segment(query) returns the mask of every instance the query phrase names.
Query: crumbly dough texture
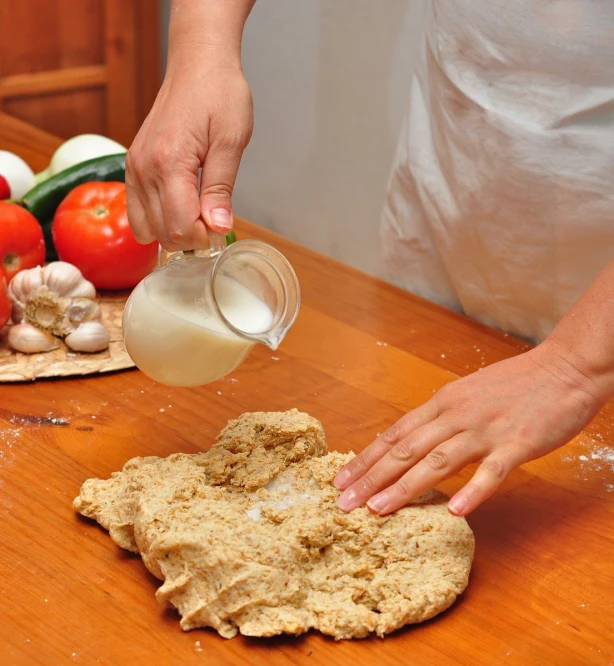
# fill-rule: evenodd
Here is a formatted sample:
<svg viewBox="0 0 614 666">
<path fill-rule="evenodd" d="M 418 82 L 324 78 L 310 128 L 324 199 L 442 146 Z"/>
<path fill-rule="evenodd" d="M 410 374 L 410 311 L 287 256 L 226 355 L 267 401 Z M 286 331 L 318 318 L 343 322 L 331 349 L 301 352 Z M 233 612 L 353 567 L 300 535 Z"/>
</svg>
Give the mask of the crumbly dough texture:
<svg viewBox="0 0 614 666">
<path fill-rule="evenodd" d="M 346 515 L 335 506 L 338 492 L 332 484 L 335 474 L 354 454 L 328 453 L 322 425 L 309 415 L 294 410 L 282 413 L 247 413 L 230 422 L 207 453 L 134 458 L 108 480 L 92 479 L 85 482 L 73 505 L 78 512 L 99 522 L 119 546 L 141 555 L 145 566 L 164 583 L 155 594 L 160 602 L 178 608 L 183 630 L 212 626 L 223 636 L 271 636 L 283 633 L 299 634 L 313 628 L 338 639 L 363 637 L 374 631 L 380 637 L 407 624 L 423 621 L 448 608 L 467 586 L 474 549 L 473 535 L 465 520 L 448 514 L 445 496 L 435 490 L 389 517 L 378 517 L 362 507 Z"/>
</svg>

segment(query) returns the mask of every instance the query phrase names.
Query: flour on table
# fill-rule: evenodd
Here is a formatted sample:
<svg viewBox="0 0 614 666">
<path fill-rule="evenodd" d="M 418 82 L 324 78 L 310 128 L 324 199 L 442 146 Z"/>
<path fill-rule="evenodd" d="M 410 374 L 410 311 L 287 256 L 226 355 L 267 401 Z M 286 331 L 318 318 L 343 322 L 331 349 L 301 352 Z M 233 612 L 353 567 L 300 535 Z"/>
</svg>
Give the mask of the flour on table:
<svg viewBox="0 0 614 666">
<path fill-rule="evenodd" d="M 295 409 L 285 413 L 247 413 L 227 425 L 209 451 L 193 455 L 177 453 L 166 458 L 150 457 L 132 459 L 107 480 L 89 479 L 74 502 L 75 510 L 98 521 L 119 546 L 140 554 L 146 567 L 163 582 L 155 595 L 161 603 L 178 608 L 183 630 L 213 626 L 223 637 L 298 634 L 314 629 L 338 639 L 363 637 L 373 632 L 381 637 L 407 624 L 427 620 L 450 606 L 467 586 L 474 549 L 473 535 L 465 520 L 448 513 L 445 496 L 434 490 L 391 516 L 379 517 L 362 507 L 346 515 L 335 506 L 339 492 L 333 487 L 334 476 L 353 454 L 328 453 L 321 423 Z"/>
<path fill-rule="evenodd" d="M 569 455 L 564 456 L 562 460 L 569 463 L 579 461 L 580 472 L 586 477 L 587 473 L 603 472 L 607 475 L 612 474 L 611 481 L 606 482 L 604 486 L 607 492 L 614 492 L 614 447 L 603 444 L 594 446 L 593 448 L 576 457 Z M 601 434 L 593 435 L 597 440 L 602 442 L 605 440 Z"/>
</svg>

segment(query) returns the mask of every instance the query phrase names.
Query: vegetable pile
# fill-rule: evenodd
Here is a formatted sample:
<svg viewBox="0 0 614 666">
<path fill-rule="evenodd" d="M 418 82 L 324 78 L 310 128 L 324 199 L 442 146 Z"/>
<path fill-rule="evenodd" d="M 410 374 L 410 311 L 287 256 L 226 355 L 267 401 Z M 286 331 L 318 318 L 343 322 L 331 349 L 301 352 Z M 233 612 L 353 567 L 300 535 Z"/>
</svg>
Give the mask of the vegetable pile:
<svg viewBox="0 0 614 666">
<path fill-rule="evenodd" d="M 63 143 L 54 154 L 48 167 L 36 175 L 19 156 L 0 150 L 0 329 L 11 322 L 7 337 L 8 345 L 21 353 L 42 353 L 58 348 L 62 343 L 76 352 L 98 352 L 108 347 L 109 335 L 102 323 L 100 308 L 96 301 L 96 290 L 121 290 L 133 288 L 156 267 L 158 252 L 158 243 L 139 244 L 132 233 L 127 216 L 125 177 L 126 148 L 106 137 L 95 135 L 79 135 Z M 227 237 L 228 244 L 235 241 L 232 231 Z"/>
<path fill-rule="evenodd" d="M 11 322 L 6 339 L 11 348 L 22 353 L 42 353 L 56 349 L 63 343 L 70 350 L 81 352 L 97 352 L 108 348 L 109 334 L 102 322 L 100 307 L 96 301 L 96 289 L 121 289 L 133 287 L 154 268 L 157 255 L 156 244 L 142 246 L 135 241 L 128 223 L 125 194 L 125 147 L 105 137 L 94 135 L 82 135 L 64 142 L 54 154 L 47 169 L 36 175 L 19 156 L 0 150 L 0 200 L 0 248 L 0 328 Z M 101 191 L 111 193 L 111 198 L 100 195 Z"/>
</svg>

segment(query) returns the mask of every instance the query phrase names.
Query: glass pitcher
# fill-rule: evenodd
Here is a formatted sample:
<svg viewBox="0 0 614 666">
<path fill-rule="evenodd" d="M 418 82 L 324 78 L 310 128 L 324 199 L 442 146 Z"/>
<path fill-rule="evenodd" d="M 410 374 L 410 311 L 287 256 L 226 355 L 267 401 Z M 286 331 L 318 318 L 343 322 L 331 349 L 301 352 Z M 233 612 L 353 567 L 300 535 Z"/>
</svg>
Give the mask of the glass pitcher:
<svg viewBox="0 0 614 666">
<path fill-rule="evenodd" d="M 239 366 L 256 343 L 262 343 L 275 350 L 295 321 L 300 307 L 300 290 L 297 277 L 288 260 L 278 251 L 264 242 L 253 240 L 242 240 L 227 246 L 224 235 L 210 232 L 211 246 L 208 250 L 170 253 L 160 249 L 159 267 L 137 285 L 128 299 L 123 316 L 123 334 L 128 353 L 138 368 L 154 380 L 170 386 L 195 386 L 207 384 L 225 376 Z"/>
</svg>

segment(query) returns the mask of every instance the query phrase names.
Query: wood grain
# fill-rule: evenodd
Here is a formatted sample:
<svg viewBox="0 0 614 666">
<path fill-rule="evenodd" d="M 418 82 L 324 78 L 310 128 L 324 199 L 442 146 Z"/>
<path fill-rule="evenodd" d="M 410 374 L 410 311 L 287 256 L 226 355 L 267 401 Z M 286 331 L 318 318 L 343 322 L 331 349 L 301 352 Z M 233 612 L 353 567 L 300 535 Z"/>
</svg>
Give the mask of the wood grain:
<svg viewBox="0 0 614 666">
<path fill-rule="evenodd" d="M 25 97 L 36 96 L 53 92 L 60 92 L 101 87 L 107 83 L 108 76 L 106 67 L 99 65 L 91 65 L 93 66 L 68 68 L 59 70 L 54 70 L 30 74 L 21 74 L 3 77 L 0 81 L 0 99 L 14 97 Z"/>
<path fill-rule="evenodd" d="M 442 384 L 494 361 L 522 352 L 527 346 L 242 221 L 238 223 L 239 237 L 251 236 L 270 241 L 290 258 L 301 280 L 304 302 L 298 321 L 277 353 L 260 346 L 231 377 L 198 389 L 173 389 L 155 384 L 137 371 L 99 377 L 0 387 L 0 593 L 3 601 L 0 628 L 0 663 L 12 665 L 105 664 L 167 664 L 362 666 L 481 664 L 546 665 L 611 664 L 614 660 L 614 547 L 614 472 L 609 464 L 590 457 L 614 446 L 611 405 L 595 421 L 590 430 L 560 451 L 515 471 L 496 495 L 468 518 L 478 545 L 469 589 L 449 611 L 431 621 L 385 638 L 338 643 L 313 634 L 298 638 L 224 640 L 210 631 L 181 632 L 176 613 L 161 608 L 153 597 L 158 585 L 139 560 L 116 547 L 103 529 L 73 513 L 71 502 L 85 478 L 110 475 L 132 457 L 204 450 L 227 420 L 246 410 L 304 409 L 323 421 L 331 449 L 360 449 L 407 410 L 423 402 Z M 470 469 L 441 486 L 450 493 L 469 478 Z"/>
<path fill-rule="evenodd" d="M 140 124 L 137 96 L 138 83 L 137 72 L 137 9 L 134 0 L 105 0 L 105 58 L 109 81 L 106 95 L 108 130 L 108 135 L 121 143 L 129 146 L 137 132 Z"/>
<path fill-rule="evenodd" d="M 53 153 L 62 142 L 60 138 L 0 111 L 0 149 L 9 150 L 23 158 L 36 173 L 47 168 Z"/>
<path fill-rule="evenodd" d="M 81 133 L 101 133 L 129 145 L 150 108 L 159 86 L 161 77 L 159 54 L 159 3 L 146 0 L 21 0 L 17 2 L 0 2 L 0 109 L 65 138 Z"/>
</svg>

